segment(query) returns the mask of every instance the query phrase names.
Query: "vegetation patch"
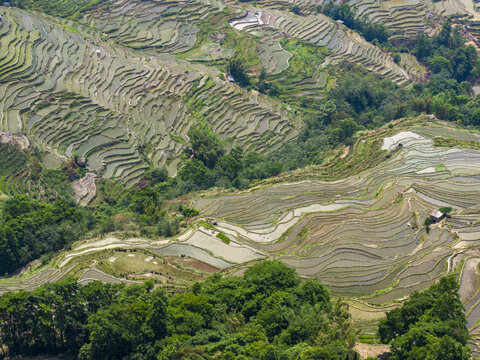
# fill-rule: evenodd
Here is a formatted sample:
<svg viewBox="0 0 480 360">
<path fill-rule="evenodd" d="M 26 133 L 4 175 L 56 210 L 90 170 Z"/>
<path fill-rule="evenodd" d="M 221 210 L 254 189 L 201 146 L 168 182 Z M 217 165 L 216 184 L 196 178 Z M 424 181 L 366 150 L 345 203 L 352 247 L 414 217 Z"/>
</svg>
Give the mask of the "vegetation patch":
<svg viewBox="0 0 480 360">
<path fill-rule="evenodd" d="M 224 243 L 229 244 L 231 240 L 224 234 L 225 233 L 220 232 L 218 233 L 217 233 L 216 237 L 222 240 Z"/>
<path fill-rule="evenodd" d="M 453 275 L 442 280 L 425 291 L 412 294 L 402 307 L 393 310 L 387 313 L 387 318 L 379 323 L 379 337 L 384 342 L 391 342 L 391 348 L 394 358 L 403 359 L 416 354 L 422 354 L 426 356 L 433 356 L 437 358 L 465 360 L 470 358 L 470 350 L 467 345 L 468 335 L 463 307 L 459 299 L 458 284 Z M 419 345 L 419 338 L 424 339 Z"/>
<path fill-rule="evenodd" d="M 25 9 L 39 11 L 52 15 L 63 17 L 78 17 L 80 13 L 95 9 L 100 4 L 107 0 L 12 0 L 10 4 Z"/>
<path fill-rule="evenodd" d="M 449 138 L 439 137 L 435 137 L 433 140 L 435 146 L 440 147 L 455 148 L 480 150 L 480 142 L 475 141 L 471 141 L 461 140 Z"/>
</svg>

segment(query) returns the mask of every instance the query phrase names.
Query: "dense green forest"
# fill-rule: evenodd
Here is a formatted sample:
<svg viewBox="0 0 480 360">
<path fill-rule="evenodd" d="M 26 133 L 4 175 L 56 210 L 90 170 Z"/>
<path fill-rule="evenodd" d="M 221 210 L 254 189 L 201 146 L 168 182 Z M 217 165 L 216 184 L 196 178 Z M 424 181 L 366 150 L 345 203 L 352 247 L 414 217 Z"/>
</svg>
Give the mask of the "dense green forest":
<svg viewBox="0 0 480 360">
<path fill-rule="evenodd" d="M 19 195 L 5 201 L 0 214 L 0 259 L 0 273 L 4 274 L 13 271 L 44 254 L 60 250 L 66 245 L 76 240 L 94 226 L 94 220 L 90 212 L 75 206 L 71 201 L 60 199 L 51 204 L 31 200 L 27 195 Z"/>
<path fill-rule="evenodd" d="M 128 190 L 109 204 L 102 202 L 109 196 L 108 185 L 104 184 L 106 188 L 95 203 L 86 208 L 78 205 L 72 200 L 64 197 L 60 197 L 51 203 L 45 201 L 32 199 L 26 195 L 16 195 L 0 202 L 0 274 L 10 273 L 27 264 L 31 261 L 40 258 L 44 264 L 58 251 L 68 247 L 73 242 L 88 236 L 92 237 L 118 230 L 142 234 L 150 236 L 173 236 L 181 226 L 186 226 L 187 219 L 198 214 L 196 210 L 177 204 L 170 207 L 162 206 L 163 198 L 159 198 L 159 194 L 149 187 L 141 189 L 137 188 Z"/>
<path fill-rule="evenodd" d="M 420 359 L 451 360 L 466 360 L 470 358 L 470 351 L 467 345 L 467 341 L 469 337 L 467 329 L 463 306 L 459 300 L 458 285 L 454 276 L 441 278 L 441 281 L 422 292 L 414 292 L 402 306 L 387 313 L 387 319 L 380 321 L 378 333 L 382 342 L 391 342 L 392 360 Z"/>
<path fill-rule="evenodd" d="M 295 271 L 276 261 L 266 261 L 249 268 L 242 278 L 214 275 L 203 282 L 195 284 L 188 292 L 168 297 L 162 289 L 153 289 L 153 282 L 129 286 L 105 284 L 94 282 L 84 286 L 79 285 L 73 280 L 45 285 L 32 292 L 7 293 L 0 298 L 0 343 L 8 347 L 9 355 L 64 354 L 82 359 L 246 359 L 321 359 L 356 360 L 359 356 L 352 349 L 355 337 L 346 304 L 340 300 L 334 302 L 321 282 L 313 280 L 302 282 L 296 277 Z"/>
<path fill-rule="evenodd" d="M 102 284 L 96 281 L 82 286 L 72 280 L 44 285 L 32 292 L 7 293 L 0 298 L 0 343 L 6 346 L 10 356 L 28 356 L 42 354 L 61 354 L 82 359 L 185 359 L 344 360 L 355 360 L 360 358 L 353 348 L 356 336 L 346 302 L 333 300 L 324 286 L 317 280 L 300 281 L 293 270 L 277 261 L 264 261 L 248 269 L 242 277 L 223 277 L 218 274 L 194 285 L 188 292 L 170 296 L 161 289 L 155 289 L 151 280 L 139 285 Z M 381 322 L 379 330 L 381 340 L 392 344 L 393 359 L 427 359 L 460 360 L 469 359 L 469 350 L 465 345 L 468 338 L 462 306 L 458 298 L 458 286 L 454 277 L 447 277 L 423 292 L 413 294 L 405 304 L 387 314 L 387 319 Z"/>
</svg>

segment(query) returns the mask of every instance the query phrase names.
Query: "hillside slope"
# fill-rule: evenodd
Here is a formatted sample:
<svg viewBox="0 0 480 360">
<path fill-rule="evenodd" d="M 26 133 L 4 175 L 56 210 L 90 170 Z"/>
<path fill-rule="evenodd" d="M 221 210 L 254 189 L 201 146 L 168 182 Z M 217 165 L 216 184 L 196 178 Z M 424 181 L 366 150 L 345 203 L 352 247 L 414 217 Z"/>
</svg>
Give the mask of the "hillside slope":
<svg viewBox="0 0 480 360">
<path fill-rule="evenodd" d="M 149 150 L 147 154 L 154 166 L 168 165 L 173 174 L 189 128 L 198 123 L 205 123 L 233 147 L 239 145 L 248 150 L 271 151 L 296 135 L 297 120 L 283 108 L 279 102 L 259 94 L 249 94 L 244 90 L 219 79 L 215 69 L 192 65 L 175 59 L 167 54 L 151 57 L 134 53 L 130 50 L 91 38 L 84 34 L 67 30 L 69 26 L 59 26 L 51 19 L 16 9 L 1 8 L 0 15 L 3 20 L 1 24 L 0 77 L 0 129 L 12 133 L 22 132 L 45 148 L 68 157 L 74 154 L 87 158 L 88 166 L 93 170 L 100 170 L 105 165 L 104 178 L 116 177 L 128 184 L 136 182 L 146 166 L 137 148 L 148 144 Z"/>
</svg>

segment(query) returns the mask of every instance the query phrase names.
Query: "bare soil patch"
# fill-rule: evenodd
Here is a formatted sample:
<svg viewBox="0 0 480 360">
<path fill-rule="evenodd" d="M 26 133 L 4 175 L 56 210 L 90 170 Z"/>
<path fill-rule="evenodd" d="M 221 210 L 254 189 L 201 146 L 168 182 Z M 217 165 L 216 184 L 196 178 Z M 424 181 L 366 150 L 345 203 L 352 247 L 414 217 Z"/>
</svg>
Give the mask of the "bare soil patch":
<svg viewBox="0 0 480 360">
<path fill-rule="evenodd" d="M 88 173 L 81 179 L 76 181 L 72 184 L 75 194 L 75 198 L 76 202 L 83 206 L 87 205 L 90 200 L 95 196 L 96 192 L 96 186 L 95 184 L 96 174 L 92 173 Z"/>
<path fill-rule="evenodd" d="M 354 348 L 360 355 L 363 359 L 365 359 L 369 357 L 376 357 L 380 359 L 385 359 L 385 360 L 390 358 L 390 349 L 389 345 L 380 345 L 366 344 L 357 342 L 354 347 Z"/>
</svg>

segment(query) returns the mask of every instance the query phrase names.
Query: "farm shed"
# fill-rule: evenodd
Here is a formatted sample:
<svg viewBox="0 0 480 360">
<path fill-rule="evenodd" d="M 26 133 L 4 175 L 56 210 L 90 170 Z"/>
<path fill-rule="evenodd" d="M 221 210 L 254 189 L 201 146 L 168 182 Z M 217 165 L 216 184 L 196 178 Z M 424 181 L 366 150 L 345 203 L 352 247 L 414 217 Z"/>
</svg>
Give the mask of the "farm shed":
<svg viewBox="0 0 480 360">
<path fill-rule="evenodd" d="M 438 210 L 434 210 L 430 215 L 431 220 L 433 220 L 435 222 L 441 221 L 443 219 L 444 215 L 443 213 Z"/>
<path fill-rule="evenodd" d="M 208 218 L 207 221 L 209 223 L 212 225 L 217 225 L 218 223 L 215 218 Z"/>
</svg>

